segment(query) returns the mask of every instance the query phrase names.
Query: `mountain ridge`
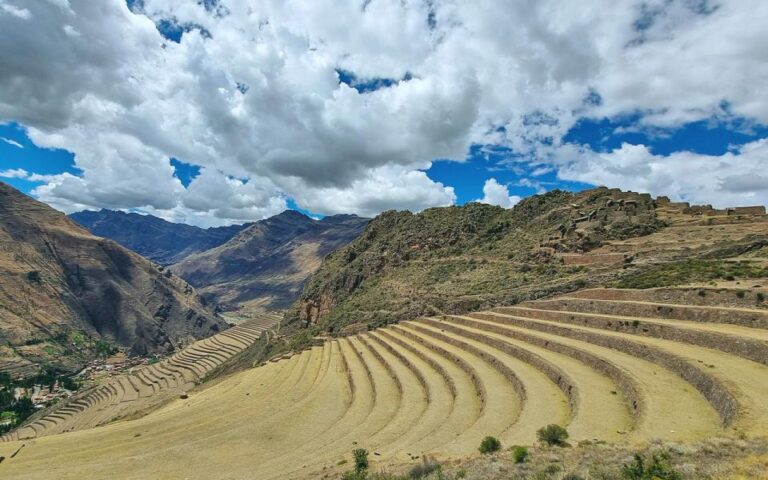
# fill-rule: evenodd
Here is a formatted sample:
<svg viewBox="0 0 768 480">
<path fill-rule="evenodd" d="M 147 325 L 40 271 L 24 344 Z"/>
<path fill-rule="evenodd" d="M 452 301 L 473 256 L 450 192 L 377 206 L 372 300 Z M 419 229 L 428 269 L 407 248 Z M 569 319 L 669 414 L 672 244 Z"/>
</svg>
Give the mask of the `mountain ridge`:
<svg viewBox="0 0 768 480">
<path fill-rule="evenodd" d="M 281 309 L 290 305 L 299 294 L 307 277 L 317 269 L 325 256 L 350 242 L 361 233 L 368 220 L 354 215 L 329 216 L 316 220 L 297 211 L 287 210 L 280 214 L 255 223 L 244 229 L 227 242 L 215 248 L 192 255 L 171 267 L 174 273 L 186 279 L 212 301 L 220 303 L 226 308 L 254 307 L 272 309 Z"/>
<path fill-rule="evenodd" d="M 189 255 L 210 249 L 222 244 L 253 223 L 230 226 L 203 228 L 183 223 L 170 222 L 152 215 L 144 215 L 136 213 L 103 209 L 98 211 L 87 210 L 70 214 L 69 217 L 93 233 L 116 241 L 122 245 L 159 264 L 166 266 L 180 261 Z"/>
<path fill-rule="evenodd" d="M 286 312 L 285 325 L 314 334 L 343 335 L 352 331 L 376 328 L 397 321 L 427 315 L 453 314 L 510 304 L 580 288 L 598 281 L 605 283 L 641 268 L 647 262 L 669 262 L 695 256 L 721 258 L 728 248 L 736 252 L 759 244 L 765 219 L 765 207 L 744 207 L 718 210 L 708 206 L 693 206 L 661 197 L 655 199 L 647 194 L 600 187 L 575 193 L 556 190 L 524 199 L 512 209 L 477 203 L 428 209 L 419 213 L 387 211 L 374 218 L 358 239 L 328 256 L 315 274 L 308 280 L 299 300 Z M 739 223 L 753 220 L 759 222 L 744 230 Z M 639 238 L 650 238 L 647 248 L 642 243 Z"/>
<path fill-rule="evenodd" d="M 144 354 L 169 352 L 192 341 L 227 328 L 227 324 L 206 306 L 191 286 L 168 271 L 111 240 L 95 236 L 60 212 L 0 182 L 0 310 L 3 320 L 0 326 L 0 336 L 5 341 L 0 350 L 0 370 L 3 365 L 33 367 L 47 366 L 74 372 L 95 354 L 92 343 L 98 340 L 123 346 L 134 354 Z"/>
</svg>

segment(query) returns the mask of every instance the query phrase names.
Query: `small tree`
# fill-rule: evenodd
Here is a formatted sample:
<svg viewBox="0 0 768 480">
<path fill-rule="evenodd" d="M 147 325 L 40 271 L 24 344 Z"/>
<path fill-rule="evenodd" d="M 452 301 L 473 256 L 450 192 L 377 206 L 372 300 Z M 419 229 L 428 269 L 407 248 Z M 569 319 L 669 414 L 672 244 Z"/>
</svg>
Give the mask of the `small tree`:
<svg viewBox="0 0 768 480">
<path fill-rule="evenodd" d="M 369 465 L 368 457 L 369 453 L 366 449 L 361 448 L 353 450 L 354 461 L 355 463 L 355 472 L 359 474 L 367 470 Z"/>
<path fill-rule="evenodd" d="M 497 438 L 490 436 L 486 436 L 481 442 L 479 449 L 480 453 L 487 454 L 492 453 L 498 451 L 501 447 L 501 442 Z"/>
<path fill-rule="evenodd" d="M 538 430 L 537 435 L 539 440 L 544 443 L 551 446 L 556 445 L 561 446 L 565 445 L 566 441 L 569 436 L 566 429 L 556 424 L 551 424 Z"/>
<path fill-rule="evenodd" d="M 527 448 L 523 446 L 518 446 L 513 449 L 513 458 L 516 463 L 520 464 L 526 462 L 529 456 L 529 453 Z"/>
</svg>

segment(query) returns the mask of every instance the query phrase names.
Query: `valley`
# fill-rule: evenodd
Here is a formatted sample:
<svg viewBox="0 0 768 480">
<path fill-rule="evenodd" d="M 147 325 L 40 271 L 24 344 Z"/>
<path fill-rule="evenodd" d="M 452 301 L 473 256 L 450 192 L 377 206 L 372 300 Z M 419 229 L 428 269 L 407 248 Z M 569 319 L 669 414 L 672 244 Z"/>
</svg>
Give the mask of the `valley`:
<svg viewBox="0 0 768 480">
<path fill-rule="evenodd" d="M 585 479 L 596 467 L 618 472 L 635 451 L 669 452 L 715 441 L 743 442 L 716 465 L 734 473 L 740 455 L 753 455 L 757 466 L 768 453 L 763 437 L 768 428 L 767 385 L 768 371 L 768 219 L 763 208 L 719 211 L 613 189 L 599 188 L 577 193 L 555 192 L 528 199 L 510 211 L 476 204 L 413 213 L 388 212 L 372 220 L 357 239 L 327 256 L 284 316 L 245 308 L 215 316 L 226 326 L 147 363 L 109 376 L 40 412 L 0 439 L 0 472 L 15 478 L 206 478 L 281 479 L 337 478 L 350 473 L 352 451 L 365 448 L 372 472 L 400 472 L 414 468 L 443 468 L 454 478 L 500 478 L 475 457 L 482 440 L 492 436 L 504 448 L 489 461 L 506 461 L 509 447 L 522 446 L 564 462 Z M 565 428 L 568 445 L 584 455 L 575 457 L 543 443 L 540 430 L 550 424 Z M 597 447 L 620 459 L 607 463 L 592 451 Z M 181 267 L 155 268 L 176 279 Z M 252 241 L 240 233 L 233 238 L 242 246 Z M 696 472 L 704 472 L 710 465 L 697 459 Z M 296 214 L 288 214 L 291 221 L 305 222 Z M 196 262 L 212 254 L 188 257 Z"/>
<path fill-rule="evenodd" d="M 0 455 L 6 456 L 24 445 L 18 456 L 1 464 L 4 472 L 16 478 L 44 478 L 52 472 L 59 478 L 79 478 L 89 474 L 105 478 L 128 472 L 127 478 L 209 478 L 225 468 L 231 478 L 312 478 L 333 476 L 353 448 L 367 448 L 377 469 L 407 464 L 425 456 L 445 462 L 473 454 L 484 436 L 493 434 L 505 445 L 534 444 L 537 429 L 554 422 L 567 428 L 570 443 L 603 442 L 636 445 L 652 440 L 690 443 L 713 437 L 755 438 L 768 428 L 767 385 L 754 379 L 768 377 L 768 308 L 754 304 L 754 295 L 768 291 L 764 288 L 739 298 L 737 289 L 701 287 L 645 290 L 590 289 L 551 299 L 460 315 L 421 318 L 361 334 L 330 340 L 304 351 L 228 377 L 176 399 L 138 419 L 82 430 L 73 422 L 74 432 L 46 436 L 58 430 L 38 431 L 44 421 L 19 432 L 13 441 L 0 444 Z M 145 373 L 143 389 L 178 377 L 168 369 L 174 362 Z M 77 403 L 64 412 L 86 419 L 118 401 L 108 399 L 87 409 L 87 399 L 79 412 Z M 179 354 L 197 368 L 204 366 L 204 343 Z M 733 307 L 721 305 L 721 298 L 743 302 L 732 317 Z M 109 385 L 96 394 L 111 398 Z M 227 438 L 220 448 L 209 444 Z"/>
</svg>

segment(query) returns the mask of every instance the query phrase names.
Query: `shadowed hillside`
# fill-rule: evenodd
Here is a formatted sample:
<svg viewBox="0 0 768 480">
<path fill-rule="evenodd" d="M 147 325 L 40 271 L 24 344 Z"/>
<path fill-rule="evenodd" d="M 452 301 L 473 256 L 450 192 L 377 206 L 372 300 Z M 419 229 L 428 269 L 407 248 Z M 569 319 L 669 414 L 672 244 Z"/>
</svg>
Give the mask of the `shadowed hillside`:
<svg viewBox="0 0 768 480">
<path fill-rule="evenodd" d="M 204 229 L 189 225 L 169 222 L 154 216 L 103 209 L 99 211 L 84 211 L 71 214 L 70 217 L 96 235 L 111 239 L 153 261 L 162 265 L 169 265 L 180 261 L 190 255 L 216 247 L 224 243 L 251 224 L 239 225 Z"/>
<path fill-rule="evenodd" d="M 185 279 L 201 291 L 203 295 L 227 308 L 243 307 L 247 308 L 264 307 L 271 309 L 280 309 L 289 306 L 299 295 L 306 279 L 318 268 L 325 256 L 352 241 L 363 231 L 369 220 L 352 215 L 341 215 L 326 217 L 318 221 L 292 210 L 288 210 L 278 215 L 258 222 L 245 229 L 225 244 L 205 252 L 193 255 L 171 267 L 172 271 Z"/>
<path fill-rule="evenodd" d="M 133 354 L 169 352 L 194 340 L 206 337 L 226 327 L 225 323 L 202 303 L 196 292 L 185 282 L 114 242 L 93 235 L 62 214 L 0 182 L 0 340 L 0 369 L 16 373 L 28 373 L 43 365 L 74 371 L 91 358 L 101 342 L 128 347 Z"/>
</svg>

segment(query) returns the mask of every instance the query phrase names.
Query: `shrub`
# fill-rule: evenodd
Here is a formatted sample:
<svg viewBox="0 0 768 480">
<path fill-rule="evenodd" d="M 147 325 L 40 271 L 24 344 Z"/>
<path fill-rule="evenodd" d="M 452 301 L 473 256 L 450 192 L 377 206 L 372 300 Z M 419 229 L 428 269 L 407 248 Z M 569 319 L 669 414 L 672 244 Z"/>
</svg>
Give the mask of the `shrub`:
<svg viewBox="0 0 768 480">
<path fill-rule="evenodd" d="M 367 470 L 369 465 L 368 458 L 369 453 L 366 449 L 361 448 L 353 450 L 353 454 L 355 466 L 355 472 L 359 474 L 360 473 Z"/>
<path fill-rule="evenodd" d="M 433 459 L 428 459 L 427 457 L 423 457 L 423 463 L 419 465 L 414 466 L 409 472 L 408 477 L 412 479 L 420 479 L 429 475 L 436 472 L 440 472 L 442 468 L 438 462 Z"/>
<path fill-rule="evenodd" d="M 741 299 L 745 297 L 745 292 L 742 290 L 740 290 L 736 292 L 736 296 Z"/>
<path fill-rule="evenodd" d="M 578 475 L 574 474 L 567 474 L 561 478 L 563 479 L 561 480 L 585 480 L 584 478 Z"/>
<path fill-rule="evenodd" d="M 761 303 L 765 301 L 765 296 L 763 293 L 759 292 L 756 295 L 756 299 L 758 303 Z"/>
<path fill-rule="evenodd" d="M 628 480 L 682 480 L 682 476 L 666 463 L 661 457 L 654 455 L 649 461 L 645 461 L 643 457 L 639 454 L 635 454 L 633 463 L 624 465 L 622 471 L 624 478 Z"/>
<path fill-rule="evenodd" d="M 26 277 L 28 282 L 40 285 L 42 282 L 42 278 L 39 271 L 31 271 L 27 273 Z"/>
<path fill-rule="evenodd" d="M 486 454 L 492 453 L 498 451 L 501 447 L 501 442 L 497 438 L 490 436 L 486 436 L 482 441 L 479 448 L 480 453 Z"/>
<path fill-rule="evenodd" d="M 513 449 L 513 458 L 516 463 L 520 464 L 526 462 L 529 456 L 529 453 L 527 448 L 523 446 L 518 446 Z"/>
<path fill-rule="evenodd" d="M 564 446 L 569 435 L 566 429 L 556 424 L 551 424 L 542 428 L 537 431 L 537 436 L 540 441 L 550 446 L 555 445 Z"/>
</svg>

